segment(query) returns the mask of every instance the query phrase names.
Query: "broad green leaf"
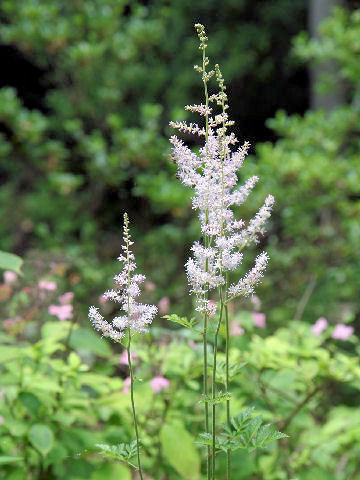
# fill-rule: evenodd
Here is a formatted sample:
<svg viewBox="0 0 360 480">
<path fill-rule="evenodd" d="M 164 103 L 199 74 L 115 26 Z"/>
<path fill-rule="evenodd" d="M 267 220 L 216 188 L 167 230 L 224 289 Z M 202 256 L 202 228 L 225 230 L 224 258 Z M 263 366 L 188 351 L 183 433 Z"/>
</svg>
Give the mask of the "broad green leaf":
<svg viewBox="0 0 360 480">
<path fill-rule="evenodd" d="M 180 422 L 167 425 L 164 425 L 161 431 L 160 438 L 164 455 L 172 467 L 186 480 L 197 480 L 200 475 L 200 458 L 195 446 L 193 437 L 191 436 Z"/>
<path fill-rule="evenodd" d="M 0 363 L 2 364 L 15 358 L 19 358 L 25 352 L 25 348 L 18 347 L 5 345 L 1 345 L 0 352 Z"/>
<path fill-rule="evenodd" d="M 0 465 L 8 464 L 13 463 L 17 463 L 23 461 L 23 457 L 7 456 L 0 456 Z"/>
<path fill-rule="evenodd" d="M 97 355 L 105 357 L 111 355 L 111 349 L 109 345 L 105 339 L 100 338 L 100 336 L 93 331 L 87 328 L 79 328 L 71 333 L 70 342 L 70 346 L 75 349 L 86 350 L 91 352 Z"/>
<path fill-rule="evenodd" d="M 131 480 L 131 474 L 129 469 L 126 465 L 118 463 L 108 463 L 103 465 L 98 469 L 91 475 L 90 480 L 107 480 L 112 479 Z"/>
<path fill-rule="evenodd" d="M 41 335 L 43 339 L 47 339 L 51 338 L 52 340 L 57 341 L 67 338 L 71 324 L 68 321 L 60 322 L 59 321 L 55 322 L 47 321 L 49 322 L 45 322 L 41 329 Z"/>
<path fill-rule="evenodd" d="M 41 454 L 45 456 L 50 451 L 53 446 L 54 442 L 54 437 L 52 431 L 48 426 L 41 424 L 34 424 L 30 429 L 28 433 L 28 438 L 30 442 Z"/>
<path fill-rule="evenodd" d="M 33 393 L 29 392 L 20 392 L 19 397 L 19 399 L 22 405 L 27 409 L 29 413 L 33 415 L 37 415 L 40 407 L 41 406 L 41 402 L 39 400 Z"/>
<path fill-rule="evenodd" d="M 16 255 L 11 253 L 0 251 L 0 269 L 7 270 L 11 270 L 17 273 L 21 273 L 21 267 L 23 263 L 22 259 Z"/>
</svg>

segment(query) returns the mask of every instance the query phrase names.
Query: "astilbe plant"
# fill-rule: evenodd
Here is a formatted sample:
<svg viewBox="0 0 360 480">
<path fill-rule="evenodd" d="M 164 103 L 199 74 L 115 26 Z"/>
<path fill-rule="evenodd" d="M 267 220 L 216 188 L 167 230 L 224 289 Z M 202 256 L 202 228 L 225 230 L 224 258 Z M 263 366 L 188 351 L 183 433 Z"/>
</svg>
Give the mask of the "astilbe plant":
<svg viewBox="0 0 360 480">
<path fill-rule="evenodd" d="M 97 308 L 93 306 L 89 308 L 89 317 L 95 329 L 99 331 L 104 337 L 108 337 L 119 344 L 127 335 L 127 356 L 130 374 L 130 383 L 131 401 L 133 416 L 136 439 L 136 448 L 138 464 L 138 468 L 141 480 L 143 479 L 141 464 L 139 437 L 134 398 L 134 376 L 131 358 L 131 338 L 134 333 L 146 333 L 151 323 L 157 312 L 157 307 L 152 305 L 142 304 L 136 300 L 140 293 L 140 289 L 139 285 L 145 281 L 146 277 L 141 274 L 135 274 L 133 273 L 136 268 L 135 257 L 131 249 L 132 242 L 129 230 L 129 222 L 127 214 L 125 212 L 124 217 L 122 254 L 117 259 L 123 263 L 123 270 L 114 277 L 117 288 L 105 292 L 104 297 L 121 305 L 121 309 L 125 314 L 113 319 L 112 323 L 107 322 Z M 130 452 L 134 451 L 134 441 L 126 453 L 123 458 L 127 459 Z M 103 452 L 108 452 L 107 446 L 100 445 Z"/>
<path fill-rule="evenodd" d="M 248 141 L 236 149 L 237 138 L 229 129 L 234 123 L 228 116 L 228 101 L 223 76 L 218 65 L 212 70 L 208 71 L 209 60 L 206 55 L 207 39 L 204 27 L 200 24 L 196 24 L 202 55 L 202 65 L 193 67 L 202 75 L 205 100 L 205 104 L 185 106 L 186 110 L 199 114 L 203 119 L 203 126 L 194 123 L 178 122 L 169 122 L 172 127 L 182 132 L 198 135 L 205 141 L 197 154 L 192 151 L 175 135 L 170 138 L 172 145 L 172 157 L 178 168 L 178 176 L 184 184 L 194 190 L 192 200 L 193 208 L 198 211 L 204 242 L 194 242 L 192 249 L 192 255 L 185 264 L 190 290 L 196 300 L 196 310 L 203 316 L 203 397 L 209 400 L 208 343 L 209 323 L 212 318 L 217 318 L 213 343 L 213 358 L 211 388 L 211 401 L 205 401 L 205 438 L 212 440 L 207 442 L 207 479 L 215 478 L 216 432 L 216 406 L 218 402 L 216 378 L 217 362 L 218 336 L 221 325 L 225 321 L 226 339 L 225 353 L 226 363 L 225 395 L 221 395 L 226 402 L 227 428 L 231 430 L 229 370 L 229 345 L 230 341 L 228 303 L 237 298 L 251 295 L 262 277 L 268 261 L 268 254 L 263 252 L 256 258 L 253 268 L 232 285 L 229 281 L 229 272 L 235 271 L 242 263 L 242 251 L 245 247 L 258 240 L 258 234 L 263 233 L 265 224 L 270 215 L 274 200 L 271 194 L 267 196 L 263 205 L 248 224 L 235 217 L 234 209 L 244 203 L 258 181 L 256 176 L 249 178 L 244 185 L 238 186 L 237 172 L 242 165 L 249 148 Z M 208 83 L 214 76 L 219 89 L 217 93 L 208 95 Z M 230 479 L 230 463 L 231 447 L 226 449 L 227 457 L 227 479 Z M 212 291 L 217 291 L 219 300 L 215 302 L 209 298 Z M 210 415 L 209 406 L 211 406 L 211 429 L 209 419 Z"/>
<path fill-rule="evenodd" d="M 226 478 L 230 480 L 231 452 L 241 449 L 253 450 L 284 436 L 271 425 L 262 425 L 262 415 L 254 417 L 251 408 L 233 418 L 230 414 L 230 380 L 234 365 L 230 365 L 229 358 L 230 335 L 228 305 L 230 301 L 253 294 L 262 277 L 268 261 L 268 256 L 264 251 L 255 259 L 254 266 L 234 283 L 229 282 L 229 273 L 237 270 L 243 259 L 242 249 L 258 240 L 258 235 L 264 232 L 265 224 L 270 215 L 274 200 L 271 194 L 267 196 L 263 205 L 248 223 L 236 217 L 234 210 L 245 202 L 258 180 L 256 176 L 249 178 L 244 185 L 239 186 L 237 173 L 243 163 L 249 147 L 248 141 L 238 148 L 234 148 L 238 141 L 235 135 L 228 128 L 235 123 L 228 118 L 228 101 L 223 77 L 218 64 L 213 70 L 207 71 L 209 60 L 206 55 L 207 39 L 204 26 L 195 24 L 202 52 L 202 65 L 194 68 L 201 74 L 205 93 L 205 104 L 185 106 L 186 110 L 199 114 L 204 120 L 204 126 L 183 122 L 170 122 L 171 126 L 182 132 L 196 134 L 203 138 L 204 144 L 196 155 L 175 135 L 171 137 L 173 161 L 178 165 L 178 176 L 186 186 L 193 188 L 194 194 L 192 198 L 193 208 L 198 211 L 204 242 L 196 241 L 192 247 L 192 255 L 187 261 L 185 266 L 191 293 L 196 297 L 196 311 L 203 317 L 203 395 L 205 432 L 200 435 L 198 443 L 207 447 L 206 463 L 207 479 L 215 479 L 216 469 L 216 453 L 226 451 Z M 122 444 L 117 447 L 99 445 L 105 456 L 129 462 L 136 448 L 139 473 L 143 480 L 133 387 L 134 381 L 130 347 L 133 333 L 145 333 L 157 312 L 156 306 L 140 304 L 136 300 L 140 293 L 140 286 L 146 276 L 133 273 L 136 267 L 134 255 L 130 248 L 133 243 L 130 237 L 128 216 L 124 214 L 123 252 L 118 259 L 124 264 L 122 272 L 114 277 L 117 288 L 104 293 L 105 298 L 120 304 L 124 314 L 113 319 L 111 323 L 107 322 L 96 307 L 90 307 L 89 317 L 95 329 L 116 342 L 127 342 L 127 356 L 130 372 L 131 398 L 136 440 L 128 445 Z M 219 331 L 224 322 L 226 332 L 225 355 L 225 367 L 217 360 Z M 218 433 L 216 405 L 226 401 L 226 423 Z M 208 354 L 210 326 L 214 332 L 212 366 L 210 383 Z M 173 315 L 165 316 L 187 328 L 193 328 L 195 321 Z M 225 372 L 225 392 L 217 391 L 217 368 Z M 209 96 L 208 83 L 213 76 L 217 80 L 218 92 Z M 217 292 L 217 302 L 210 298 L 213 292 Z"/>
</svg>

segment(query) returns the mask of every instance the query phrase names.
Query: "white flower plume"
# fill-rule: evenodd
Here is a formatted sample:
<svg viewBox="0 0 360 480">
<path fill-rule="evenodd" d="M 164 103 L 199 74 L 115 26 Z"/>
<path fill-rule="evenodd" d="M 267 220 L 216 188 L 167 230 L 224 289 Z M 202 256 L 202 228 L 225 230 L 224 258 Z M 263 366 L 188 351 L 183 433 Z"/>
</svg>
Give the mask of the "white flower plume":
<svg viewBox="0 0 360 480">
<path fill-rule="evenodd" d="M 115 317 L 111 323 L 107 322 L 95 306 L 91 306 L 89 310 L 89 318 L 95 329 L 101 332 L 104 337 L 108 337 L 119 343 L 124 336 L 126 330 L 142 333 L 148 332 L 148 327 L 157 313 L 157 307 L 153 305 L 143 304 L 136 301 L 136 299 L 140 294 L 140 284 L 144 282 L 146 278 L 144 275 L 131 273 L 136 269 L 135 257 L 130 248 L 133 243 L 129 231 L 129 221 L 126 212 L 124 218 L 122 254 L 117 259 L 123 263 L 123 270 L 113 278 L 117 287 L 118 288 L 104 292 L 104 297 L 112 301 L 120 304 L 124 315 Z"/>
</svg>

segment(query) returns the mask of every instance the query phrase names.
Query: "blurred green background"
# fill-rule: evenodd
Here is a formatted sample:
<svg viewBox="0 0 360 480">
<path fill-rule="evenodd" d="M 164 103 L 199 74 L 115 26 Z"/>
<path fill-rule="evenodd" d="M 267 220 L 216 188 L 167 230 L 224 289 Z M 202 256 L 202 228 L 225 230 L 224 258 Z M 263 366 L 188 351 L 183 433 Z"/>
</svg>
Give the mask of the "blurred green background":
<svg viewBox="0 0 360 480">
<path fill-rule="evenodd" d="M 91 329 L 87 316 L 88 306 L 101 304 L 100 295 L 112 285 L 122 241 L 123 212 L 128 211 L 139 270 L 148 276 L 143 299 L 159 305 L 160 314 L 193 315 L 184 269 L 193 240 L 200 238 L 199 226 L 190 201 L 191 192 L 181 185 L 169 156 L 169 120 L 194 120 L 182 106 L 203 101 L 200 77 L 192 68 L 200 56 L 194 23 L 203 22 L 209 35 L 208 53 L 212 64 L 219 63 L 227 83 L 231 117 L 236 121 L 236 137 L 251 142 L 250 154 L 239 174 L 240 182 L 257 173 L 261 180 L 239 214 L 246 221 L 254 215 L 269 192 L 277 201 L 267 232 L 255 249 L 245 251 L 242 275 L 262 248 L 270 253 L 270 265 L 252 303 L 231 306 L 232 415 L 250 405 L 290 437 L 250 455 L 241 450 L 233 459 L 233 477 L 237 480 L 360 480 L 360 364 L 360 2 L 355 0 L 181 0 L 177 1 L 67 0 L 1 0 L 0 5 L 0 53 L 2 60 L 0 87 L 0 251 L 13 252 L 24 259 L 21 276 L 8 271 L 0 281 L 0 480 L 100 480 L 133 478 L 127 465 L 101 458 L 96 443 L 132 442 L 133 430 L 126 380 L 128 368 L 122 359 L 122 346 L 104 341 Z M 193 445 L 203 426 L 201 336 L 158 318 L 146 337 L 134 339 L 137 405 L 145 471 L 155 480 L 199 480 L 205 450 Z M 220 330 L 218 382 L 223 383 L 225 331 Z M 153 391 L 150 381 L 160 375 L 170 381 L 162 393 Z M 225 478 L 225 456 L 219 455 L 217 478 Z M 110 317 L 112 307 L 103 303 L 102 308 Z M 219 406 L 219 420 L 225 420 L 224 410 Z M 197 139 L 185 137 L 195 149 Z"/>
<path fill-rule="evenodd" d="M 120 246 L 122 215 L 127 210 L 131 219 L 138 262 L 151 281 L 152 301 L 169 296 L 173 312 L 186 313 L 191 306 L 183 269 L 193 239 L 199 237 L 199 227 L 190 206 L 189 193 L 175 177 L 175 168 L 169 160 L 169 121 L 190 118 L 183 105 L 201 102 L 202 86 L 192 66 L 200 58 L 193 26 L 197 20 L 205 24 L 210 38 L 208 54 L 213 62 L 221 65 L 227 81 L 231 116 L 236 120 L 237 137 L 252 142 L 251 154 L 239 176 L 242 181 L 255 172 L 262 180 L 240 215 L 247 219 L 254 214 L 268 192 L 276 197 L 276 208 L 266 236 L 258 247 L 270 251 L 270 266 L 259 295 L 273 325 L 294 317 L 312 321 L 322 314 L 334 321 L 354 321 L 359 314 L 360 201 L 359 188 L 359 87 L 360 13 L 357 2 L 286 0 L 227 0 L 171 1 L 73 0 L 2 0 L 0 8 L 0 51 L 2 58 L 0 101 L 0 247 L 30 260 L 24 266 L 59 257 L 67 264 L 66 274 L 84 311 L 110 283 Z M 331 6 L 342 3 L 344 8 L 326 20 Z M 320 36 L 315 33 L 319 22 L 325 19 Z M 246 261 L 251 262 L 255 252 L 247 252 Z"/>
</svg>

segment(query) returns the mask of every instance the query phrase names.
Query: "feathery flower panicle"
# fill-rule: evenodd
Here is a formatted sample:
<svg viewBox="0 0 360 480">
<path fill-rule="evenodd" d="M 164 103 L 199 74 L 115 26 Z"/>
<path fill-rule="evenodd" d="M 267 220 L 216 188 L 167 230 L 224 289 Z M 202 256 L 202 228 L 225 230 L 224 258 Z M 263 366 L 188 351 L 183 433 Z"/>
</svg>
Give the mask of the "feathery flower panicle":
<svg viewBox="0 0 360 480">
<path fill-rule="evenodd" d="M 95 329 L 102 333 L 103 337 L 108 337 L 119 343 L 124 336 L 126 330 L 141 333 L 147 332 L 148 328 L 157 312 L 157 306 L 139 303 L 135 300 L 140 294 L 140 284 L 144 282 L 146 278 L 144 275 L 131 273 L 136 269 L 135 257 L 130 248 L 133 244 L 129 230 L 129 221 L 126 212 L 124 216 L 123 238 L 122 253 L 117 259 L 123 263 L 123 269 L 120 274 L 115 275 L 114 279 L 117 288 L 105 292 L 103 296 L 107 299 L 120 304 L 124 315 L 118 316 L 113 319 L 112 323 L 107 322 L 96 307 L 92 306 L 89 310 L 89 317 Z"/>
<path fill-rule="evenodd" d="M 219 91 L 206 98 L 206 104 L 184 106 L 185 110 L 199 114 L 201 118 L 205 118 L 205 126 L 183 122 L 170 122 L 170 126 L 182 132 L 192 133 L 205 138 L 204 144 L 199 150 L 198 154 L 193 153 L 175 134 L 170 139 L 172 146 L 172 157 L 178 168 L 178 176 L 185 185 L 193 189 L 192 206 L 198 212 L 202 231 L 205 236 L 205 247 L 196 242 L 192 249 L 193 255 L 185 264 L 190 290 L 197 296 L 197 310 L 209 314 L 207 297 L 209 291 L 225 284 L 224 272 L 236 270 L 243 260 L 240 252 L 245 246 L 258 241 L 258 235 L 264 233 L 265 223 L 269 217 L 275 199 L 270 194 L 266 199 L 264 204 L 247 226 L 243 220 L 235 218 L 234 208 L 242 205 L 250 194 L 258 181 L 258 176 L 252 176 L 243 185 L 239 185 L 237 173 L 244 161 L 250 145 L 246 142 L 234 151 L 232 146 L 239 142 L 234 134 L 227 129 L 234 124 L 227 113 L 228 107 L 225 82 L 219 66 L 215 65 L 214 70 L 206 71 L 209 60 L 203 53 L 203 65 L 193 67 L 201 74 L 204 85 L 215 75 Z M 269 257 L 264 252 L 256 258 L 255 266 L 238 283 L 230 287 L 229 294 L 232 298 L 239 295 L 250 295 L 261 278 Z M 200 24 L 195 25 L 200 41 L 200 50 L 205 50 L 207 39 L 204 27 Z M 220 108 L 220 112 L 214 113 L 215 108 Z M 215 107 L 208 107 L 211 102 Z"/>
</svg>

